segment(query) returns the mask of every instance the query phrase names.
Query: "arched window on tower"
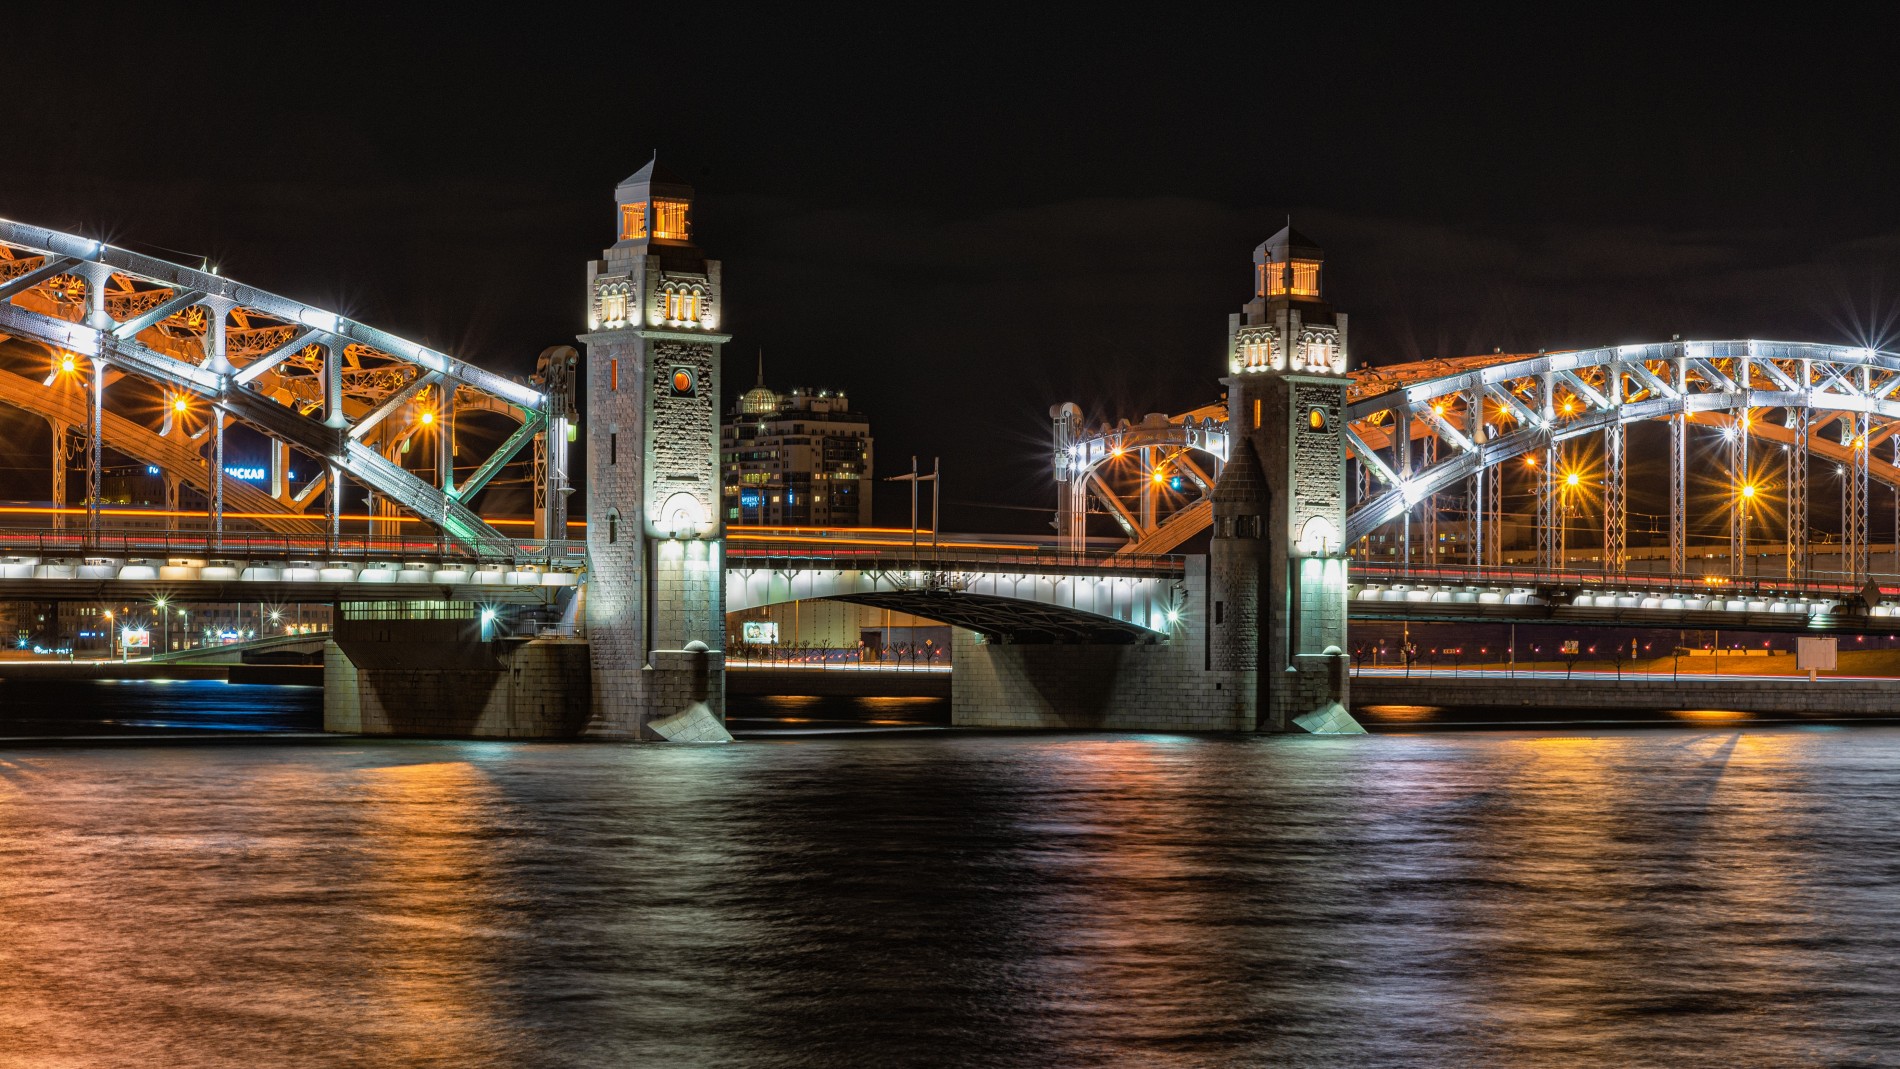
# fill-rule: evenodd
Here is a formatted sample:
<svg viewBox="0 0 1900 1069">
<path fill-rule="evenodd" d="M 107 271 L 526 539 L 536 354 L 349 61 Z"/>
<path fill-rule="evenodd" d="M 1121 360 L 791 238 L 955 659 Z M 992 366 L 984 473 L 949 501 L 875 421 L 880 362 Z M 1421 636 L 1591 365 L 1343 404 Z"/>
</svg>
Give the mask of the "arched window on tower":
<svg viewBox="0 0 1900 1069">
<path fill-rule="evenodd" d="M 607 513 L 607 540 L 609 544 L 617 543 L 618 526 L 620 517 L 617 508 L 610 508 Z"/>
</svg>

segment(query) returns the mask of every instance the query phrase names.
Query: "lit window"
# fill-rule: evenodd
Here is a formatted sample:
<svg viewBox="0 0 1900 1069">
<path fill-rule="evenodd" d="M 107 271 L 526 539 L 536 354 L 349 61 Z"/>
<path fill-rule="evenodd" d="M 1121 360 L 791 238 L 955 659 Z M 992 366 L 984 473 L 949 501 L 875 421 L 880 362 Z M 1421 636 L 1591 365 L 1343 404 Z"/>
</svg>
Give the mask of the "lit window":
<svg viewBox="0 0 1900 1069">
<path fill-rule="evenodd" d="M 1291 264 L 1291 286 L 1287 285 L 1288 279 L 1287 263 L 1270 263 L 1262 268 L 1263 295 L 1270 296 L 1289 294 L 1296 296 L 1319 296 L 1319 261 L 1293 260 Z"/>
<path fill-rule="evenodd" d="M 626 240 L 646 237 L 646 226 L 645 215 L 647 206 L 644 201 L 621 206 L 621 225 L 620 240 Z"/>
<path fill-rule="evenodd" d="M 654 237 L 659 239 L 686 240 L 688 236 L 687 215 L 688 203 L 681 201 L 654 201 Z"/>
<path fill-rule="evenodd" d="M 610 323 L 624 322 L 627 318 L 627 295 L 623 293 L 610 293 L 603 296 L 601 311 L 601 318 L 603 322 Z"/>
</svg>

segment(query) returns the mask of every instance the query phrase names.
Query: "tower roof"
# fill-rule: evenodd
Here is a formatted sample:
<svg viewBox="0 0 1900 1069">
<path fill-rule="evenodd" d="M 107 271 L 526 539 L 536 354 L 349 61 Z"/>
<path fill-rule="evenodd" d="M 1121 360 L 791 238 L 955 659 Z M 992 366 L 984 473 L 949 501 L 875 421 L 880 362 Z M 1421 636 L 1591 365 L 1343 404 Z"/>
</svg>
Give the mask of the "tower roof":
<svg viewBox="0 0 1900 1069">
<path fill-rule="evenodd" d="M 1270 498 L 1270 489 L 1251 438 L 1243 434 L 1237 434 L 1238 443 L 1217 481 L 1212 497 L 1212 506 L 1216 515 L 1237 514 L 1255 515 L 1262 514 Z"/>
<path fill-rule="evenodd" d="M 1288 224 L 1256 248 L 1256 262 L 1284 262 L 1291 259 L 1319 260 L 1324 256 L 1319 244 L 1292 228 L 1289 218 Z"/>
<path fill-rule="evenodd" d="M 662 196 L 690 199 L 693 193 L 692 187 L 682 178 L 659 164 L 656 153 L 644 166 L 620 182 L 616 190 L 622 193 L 645 189 Z"/>
</svg>

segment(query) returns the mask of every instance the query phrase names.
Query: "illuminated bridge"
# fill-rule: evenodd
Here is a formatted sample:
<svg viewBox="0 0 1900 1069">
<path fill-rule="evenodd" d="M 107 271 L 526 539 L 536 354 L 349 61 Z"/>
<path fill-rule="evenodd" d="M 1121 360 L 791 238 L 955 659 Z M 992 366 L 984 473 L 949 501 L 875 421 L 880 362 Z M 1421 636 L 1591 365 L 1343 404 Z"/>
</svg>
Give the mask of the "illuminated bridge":
<svg viewBox="0 0 1900 1069">
<path fill-rule="evenodd" d="M 1561 604 L 1575 618 L 1685 613 L 1773 613 L 1779 618 L 1885 617 L 1891 606 L 1870 579 L 1896 580 L 1892 537 L 1875 541 L 1875 483 L 1900 489 L 1900 355 L 1865 348 L 1801 342 L 1675 341 L 1574 351 L 1427 361 L 1355 371 L 1343 415 L 1348 505 L 1344 541 L 1354 563 L 1353 616 L 1506 615 L 1536 604 Z M 1067 545 L 1081 545 L 1091 510 L 1112 516 L 1136 556 L 1174 551 L 1209 529 L 1212 487 L 1229 455 L 1226 406 L 1090 427 L 1070 403 L 1053 409 L 1057 526 Z"/>
<path fill-rule="evenodd" d="M 588 267 L 587 360 L 565 345 L 547 350 L 526 382 L 224 276 L 68 234 L 0 221 L 0 401 L 47 424 L 50 506 L 0 505 L 0 582 L 25 598 L 325 600 L 345 607 L 326 659 L 326 723 L 341 731 L 688 739 L 723 738 L 723 615 L 812 598 L 854 602 L 952 623 L 958 724 L 1348 732 L 1348 620 L 1503 621 L 1804 631 L 1884 631 L 1900 600 L 1874 581 L 1873 484 L 1899 485 L 1900 413 L 1900 356 L 1815 342 L 1695 341 L 1423 362 L 1348 373 L 1347 318 L 1322 297 L 1320 250 L 1289 226 L 1254 250 L 1254 295 L 1229 321 L 1227 399 L 1180 416 L 1089 426 L 1077 404 L 1054 408 L 1055 539 L 967 536 L 921 544 L 888 531 L 727 529 L 718 519 L 717 401 L 724 304 L 720 267 L 691 242 L 692 190 L 651 162 L 615 189 L 616 242 Z M 586 541 L 570 540 L 568 446 L 588 433 Z M 491 605 L 530 606 L 541 630 L 497 651 Z M 1091 511 L 1109 515 L 1126 540 L 1105 550 L 1088 538 Z M 587 376 L 585 428 L 574 399 Z M 163 507 L 114 508 L 130 497 Z"/>
<path fill-rule="evenodd" d="M 0 507 L 0 581 L 17 596 L 306 600 L 464 597 L 485 602 L 547 602 L 580 582 L 585 548 L 567 540 L 565 507 L 567 428 L 573 420 L 573 350 L 546 352 L 533 384 L 517 381 L 337 315 L 224 277 L 67 234 L 0 220 L 0 403 L 43 418 L 49 429 L 50 507 Z M 532 492 L 535 529 L 505 533 L 475 511 L 483 491 L 531 446 Z M 162 483 L 163 509 L 107 506 L 111 488 L 141 481 Z M 76 470 L 86 483 L 76 496 L 66 484 Z M 244 462 L 234 463 L 231 440 L 242 440 Z M 201 509 L 182 508 L 185 491 L 195 494 Z M 364 511 L 345 514 L 346 499 Z"/>
</svg>

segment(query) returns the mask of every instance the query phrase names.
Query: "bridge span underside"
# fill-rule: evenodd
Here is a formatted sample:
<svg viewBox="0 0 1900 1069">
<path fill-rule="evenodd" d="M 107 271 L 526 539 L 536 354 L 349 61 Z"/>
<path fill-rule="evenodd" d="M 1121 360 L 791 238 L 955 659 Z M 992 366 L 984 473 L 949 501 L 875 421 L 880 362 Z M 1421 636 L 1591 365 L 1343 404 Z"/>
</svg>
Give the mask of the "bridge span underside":
<svg viewBox="0 0 1900 1069">
<path fill-rule="evenodd" d="M 1157 641 L 1168 633 L 1171 613 L 1178 617 L 1182 604 L 1182 582 L 1186 566 L 1183 558 L 1111 563 L 1100 559 L 1067 558 L 1039 559 L 1034 549 L 965 554 L 971 559 L 927 562 L 910 559 L 823 559 L 801 556 L 776 557 L 737 543 L 728 558 L 725 607 L 728 614 L 793 601 L 838 600 L 900 611 L 973 631 L 993 642 L 1030 644 L 1049 643 L 1127 644 Z"/>
<path fill-rule="evenodd" d="M 1048 643 L 1129 644 L 1153 639 L 1156 635 L 1146 627 L 1082 611 L 1010 598 L 963 592 L 912 590 L 838 596 L 830 599 L 906 613 L 983 634 L 992 641 L 1020 644 Z"/>
</svg>

